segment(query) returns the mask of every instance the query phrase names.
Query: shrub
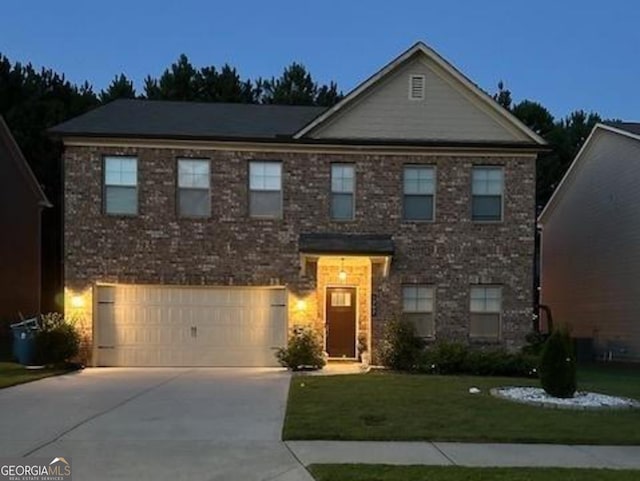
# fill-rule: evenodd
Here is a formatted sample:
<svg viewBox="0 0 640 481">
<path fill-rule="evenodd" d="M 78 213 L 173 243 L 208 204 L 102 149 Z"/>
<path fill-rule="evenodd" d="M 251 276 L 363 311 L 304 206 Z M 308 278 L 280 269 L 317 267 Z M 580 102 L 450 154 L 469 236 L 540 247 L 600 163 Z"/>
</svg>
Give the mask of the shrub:
<svg viewBox="0 0 640 481">
<path fill-rule="evenodd" d="M 61 364 L 70 360 L 79 354 L 80 342 L 80 335 L 76 327 L 73 323 L 67 321 L 64 316 L 58 313 L 50 313 L 42 316 L 40 325 L 41 327 L 36 336 L 36 345 L 37 359 L 40 364 Z"/>
<path fill-rule="evenodd" d="M 425 371 L 440 374 L 456 374 L 465 372 L 466 361 L 469 354 L 468 349 L 464 344 L 454 342 L 440 341 L 426 348 L 421 358 L 421 365 L 425 366 Z"/>
<path fill-rule="evenodd" d="M 281 366 L 288 368 L 294 371 L 305 369 L 321 369 L 326 363 L 320 338 L 313 330 L 307 327 L 298 326 L 293 329 L 292 335 L 289 338 L 287 347 L 278 349 L 276 353 L 276 357 Z"/>
<path fill-rule="evenodd" d="M 521 353 L 512 353 L 502 348 L 485 350 L 474 350 L 461 343 L 440 341 L 426 348 L 421 357 L 419 371 L 436 374 L 460 374 L 486 376 L 524 377 L 532 377 L 536 375 L 537 357 Z"/>
<path fill-rule="evenodd" d="M 393 320 L 386 323 L 383 340 L 381 347 L 380 357 L 383 365 L 392 369 L 409 371 L 416 369 L 425 342 L 417 335 L 415 327 L 412 323 L 404 320 Z"/>
<path fill-rule="evenodd" d="M 554 330 L 551 335 L 547 340 L 542 350 L 540 365 L 540 379 L 542 387 L 549 395 L 560 398 L 568 398 L 573 397 L 577 387 L 576 372 L 576 361 L 569 333 L 567 327 L 563 327 Z"/>
<path fill-rule="evenodd" d="M 549 336 L 548 334 L 535 331 L 531 331 L 525 338 L 528 344 L 523 347 L 522 351 L 526 354 L 534 355 L 538 357 L 541 353 L 545 343 Z"/>
</svg>

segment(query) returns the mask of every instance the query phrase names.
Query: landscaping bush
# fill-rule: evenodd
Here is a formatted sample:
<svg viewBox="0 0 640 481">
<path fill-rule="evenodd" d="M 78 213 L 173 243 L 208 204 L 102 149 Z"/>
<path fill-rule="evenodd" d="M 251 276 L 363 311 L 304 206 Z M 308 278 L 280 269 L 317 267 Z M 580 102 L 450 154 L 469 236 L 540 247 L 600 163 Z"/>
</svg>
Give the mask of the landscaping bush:
<svg viewBox="0 0 640 481">
<path fill-rule="evenodd" d="M 57 365 L 65 363 L 78 355 L 80 344 L 80 335 L 75 325 L 64 318 L 64 316 L 58 313 L 50 313 L 42 316 L 40 324 L 41 327 L 36 336 L 36 342 L 37 362 L 40 364 L 52 364 Z"/>
<path fill-rule="evenodd" d="M 548 334 L 535 331 L 533 331 L 526 335 L 525 339 L 528 343 L 522 348 L 523 353 L 536 356 L 539 356 L 541 353 L 545 343 L 549 336 Z"/>
<path fill-rule="evenodd" d="M 461 343 L 440 341 L 429 346 L 421 356 L 421 370 L 439 374 L 458 374 L 465 371 L 469 352 L 468 347 Z"/>
<path fill-rule="evenodd" d="M 531 377 L 536 376 L 537 358 L 523 353 L 511 353 L 504 349 L 474 350 L 461 343 L 441 341 L 428 347 L 421 356 L 419 367 L 420 372 L 436 374 L 458 374 L 488 376 L 523 377 Z"/>
<path fill-rule="evenodd" d="M 404 320 L 394 320 L 386 323 L 383 340 L 381 347 L 380 358 L 383 365 L 392 369 L 399 370 L 410 371 L 416 369 L 425 342 L 417 335 L 414 324 Z"/>
<path fill-rule="evenodd" d="M 278 349 L 276 353 L 276 357 L 281 366 L 288 368 L 294 371 L 306 369 L 319 369 L 323 367 L 326 362 L 324 357 L 322 343 L 320 337 L 311 328 L 299 326 L 294 328 L 292 334 L 289 339 L 287 347 Z"/>
<path fill-rule="evenodd" d="M 560 398 L 568 398 L 573 397 L 577 388 L 576 371 L 576 359 L 569 333 L 567 327 L 562 327 L 554 330 L 550 337 L 546 341 L 542 351 L 540 363 L 540 379 L 542 387 L 549 395 Z"/>
</svg>

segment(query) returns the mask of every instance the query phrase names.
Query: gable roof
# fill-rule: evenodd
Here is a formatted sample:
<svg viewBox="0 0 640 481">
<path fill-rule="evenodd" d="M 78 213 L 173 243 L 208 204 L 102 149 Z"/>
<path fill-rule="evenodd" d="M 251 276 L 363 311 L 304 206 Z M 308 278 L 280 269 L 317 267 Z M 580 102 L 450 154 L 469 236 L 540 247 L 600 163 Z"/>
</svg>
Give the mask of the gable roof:
<svg viewBox="0 0 640 481">
<path fill-rule="evenodd" d="M 24 157 L 9 128 L 0 114 L 0 159 L 5 158 L 7 162 L 12 162 L 23 177 L 28 186 L 41 206 L 46 207 L 53 207 L 47 198 L 28 163 Z"/>
<path fill-rule="evenodd" d="M 470 93 L 479 99 L 483 106 L 493 112 L 507 124 L 526 136 L 530 143 L 535 145 L 546 146 L 547 142 L 541 137 L 530 129 L 512 114 L 502 107 L 457 69 L 432 49 L 422 42 L 418 42 L 411 47 L 358 86 L 345 96 L 341 101 L 318 116 L 294 134 L 294 138 L 298 139 L 309 135 L 320 127 L 326 124 L 376 85 L 383 81 L 408 61 L 417 56 L 423 56 L 432 61 L 461 84 Z"/>
<path fill-rule="evenodd" d="M 613 123 L 600 123 L 596 124 L 587 138 L 558 185 L 554 191 L 551 197 L 538 217 L 538 224 L 542 227 L 570 186 L 571 179 L 575 178 L 581 168 L 585 154 L 593 142 L 596 135 L 601 132 L 608 132 L 638 141 L 640 141 L 640 123 L 630 122 L 617 122 Z"/>
<path fill-rule="evenodd" d="M 281 137 L 289 137 L 327 108 L 323 107 L 251 104 L 143 100 L 137 99 L 120 99 L 97 108 L 87 113 L 51 128 L 50 133 L 63 136 L 87 136 L 204 139 L 202 138 L 223 139 L 239 138 L 250 139 L 275 139 Z"/>
<path fill-rule="evenodd" d="M 640 135 L 640 122 L 606 122 L 605 125 L 610 127 L 616 129 L 622 130 L 635 135 Z"/>
</svg>

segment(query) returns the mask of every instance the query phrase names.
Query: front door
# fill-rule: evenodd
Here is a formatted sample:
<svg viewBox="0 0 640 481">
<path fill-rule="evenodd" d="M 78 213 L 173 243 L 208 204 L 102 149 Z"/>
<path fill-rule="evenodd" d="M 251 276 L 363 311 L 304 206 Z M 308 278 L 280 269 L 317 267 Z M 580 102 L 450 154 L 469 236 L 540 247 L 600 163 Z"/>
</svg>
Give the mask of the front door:
<svg viewBox="0 0 640 481">
<path fill-rule="evenodd" d="M 326 348 L 329 357 L 336 358 L 355 358 L 356 330 L 356 289 L 352 287 L 327 287 L 326 304 Z"/>
</svg>

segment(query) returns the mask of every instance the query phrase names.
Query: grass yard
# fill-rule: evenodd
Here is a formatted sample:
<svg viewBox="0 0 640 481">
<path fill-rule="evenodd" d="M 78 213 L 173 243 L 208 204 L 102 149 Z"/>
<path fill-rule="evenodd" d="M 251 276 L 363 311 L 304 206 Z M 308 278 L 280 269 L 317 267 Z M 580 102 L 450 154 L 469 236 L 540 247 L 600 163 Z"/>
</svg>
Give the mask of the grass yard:
<svg viewBox="0 0 640 481">
<path fill-rule="evenodd" d="M 638 479 L 638 471 L 624 470 L 570 469 L 540 468 L 475 468 L 453 467 L 403 466 L 375 465 L 311 465 L 310 470 L 316 481 L 615 481 L 634 481 Z"/>
<path fill-rule="evenodd" d="M 0 389 L 3 388 L 15 385 L 29 382 L 69 372 L 67 369 L 52 369 L 30 370 L 25 369 L 22 365 L 10 362 L 0 362 Z"/>
<path fill-rule="evenodd" d="M 538 408 L 495 398 L 487 392 L 492 387 L 515 385 L 537 385 L 537 379 L 527 379 L 417 375 L 379 372 L 361 375 L 292 378 L 283 436 L 287 440 L 311 440 L 315 439 L 336 440 L 437 440 L 444 441 L 594 444 L 640 444 L 640 410 L 604 411 L 572 411 Z M 579 388 L 640 399 L 640 367 L 618 368 L 593 366 L 580 369 Z M 480 388 L 483 393 L 472 395 L 467 392 L 472 385 Z"/>
</svg>

